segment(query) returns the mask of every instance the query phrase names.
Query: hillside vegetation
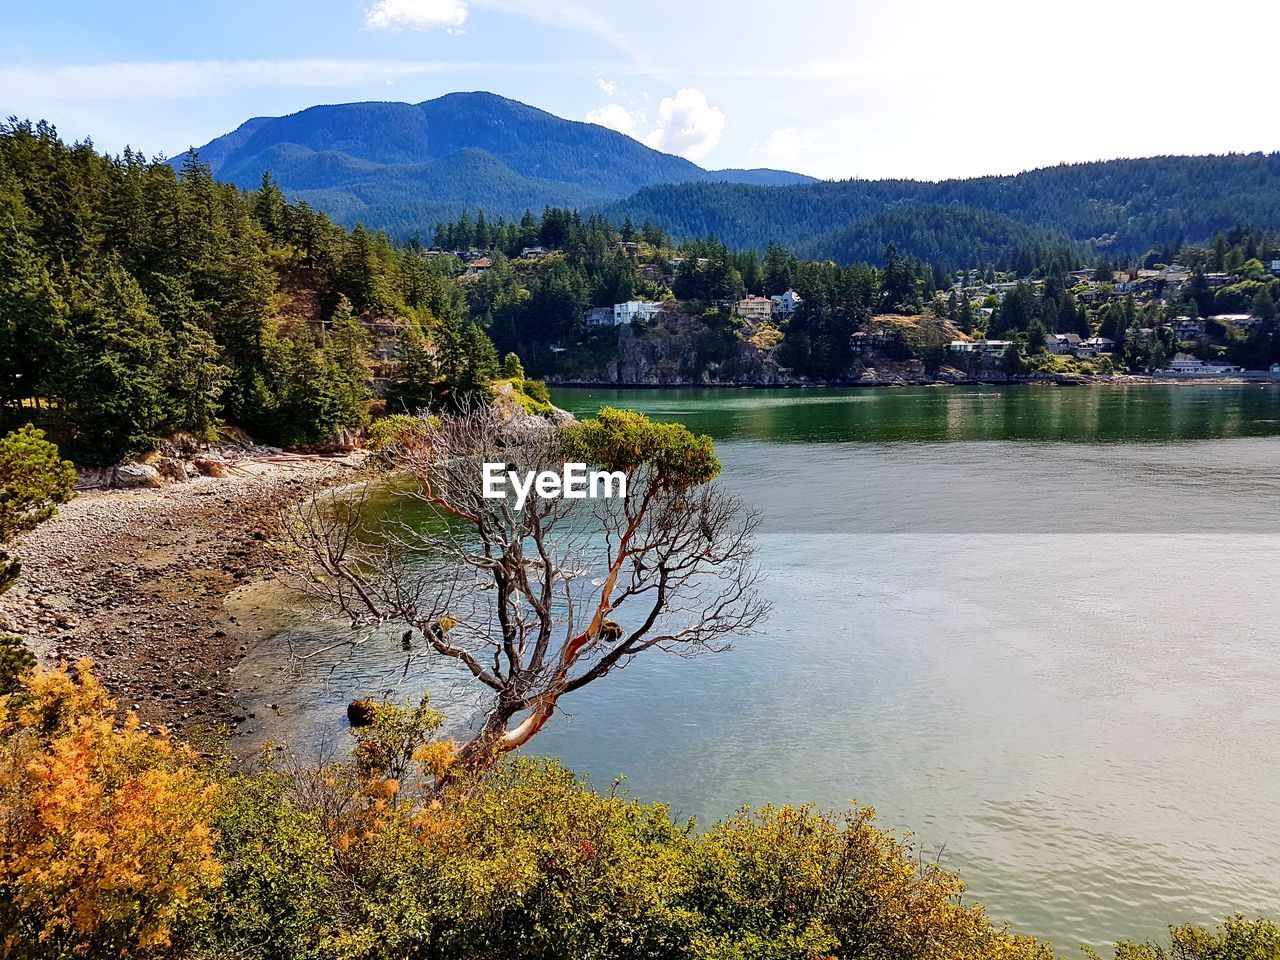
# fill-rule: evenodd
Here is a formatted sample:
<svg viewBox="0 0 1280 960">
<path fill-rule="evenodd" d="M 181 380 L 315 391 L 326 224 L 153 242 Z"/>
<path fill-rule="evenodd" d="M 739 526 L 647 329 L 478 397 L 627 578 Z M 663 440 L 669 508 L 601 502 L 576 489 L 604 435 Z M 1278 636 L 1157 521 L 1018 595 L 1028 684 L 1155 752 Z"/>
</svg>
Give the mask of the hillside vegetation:
<svg viewBox="0 0 1280 960">
<path fill-rule="evenodd" d="M 838 244 L 841 230 L 862 237 L 870 250 L 893 240 L 905 254 L 960 263 L 985 231 L 982 223 L 972 221 L 972 210 L 983 210 L 1071 242 L 1114 253 L 1137 254 L 1151 247 L 1203 242 L 1241 222 L 1272 228 L 1280 227 L 1280 153 L 1197 157 L 1165 157 L 1055 166 L 1020 174 L 938 182 L 852 180 L 781 187 L 699 183 L 664 185 L 641 190 L 631 197 L 603 209 L 612 217 L 654 222 L 676 236 L 714 234 L 732 247 L 762 248 L 772 241 L 803 248 L 816 255 L 844 257 L 850 254 Z M 960 222 L 949 232 L 934 227 L 921 233 L 919 246 L 893 231 L 900 218 L 921 219 L 917 211 L 953 208 Z"/>
<path fill-rule="evenodd" d="M 269 178 L 252 194 L 215 181 L 206 165 L 190 155 L 180 169 L 127 152 L 119 158 L 102 157 L 87 144 L 65 145 L 48 125 L 20 123 L 0 127 L 0 420 L 37 420 L 81 463 L 108 464 L 148 449 L 158 436 L 181 432 L 204 438 L 225 421 L 278 444 L 323 444 L 367 425 L 377 370 L 373 333 L 381 325 L 420 350 L 403 394 L 423 404 L 484 388 L 499 372 L 492 342 L 467 317 L 458 286 L 434 272 L 427 260 L 361 228 L 349 233 L 303 203 L 290 204 Z"/>
</svg>

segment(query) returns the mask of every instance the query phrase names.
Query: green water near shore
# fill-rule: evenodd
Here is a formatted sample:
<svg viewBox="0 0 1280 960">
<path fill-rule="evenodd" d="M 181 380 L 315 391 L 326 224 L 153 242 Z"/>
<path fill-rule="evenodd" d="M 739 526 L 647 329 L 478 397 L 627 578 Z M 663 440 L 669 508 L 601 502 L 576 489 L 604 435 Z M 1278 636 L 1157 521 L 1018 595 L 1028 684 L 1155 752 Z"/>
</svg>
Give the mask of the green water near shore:
<svg viewBox="0 0 1280 960">
<path fill-rule="evenodd" d="M 609 680 L 578 692 L 535 744 L 605 786 L 620 773 L 636 796 L 666 800 L 678 813 L 718 817 L 742 803 L 809 802 L 832 808 L 856 798 L 961 873 L 994 917 L 1053 940 L 1063 954 L 1125 936 L 1158 936 L 1169 922 L 1217 920 L 1232 910 L 1280 915 L 1280 672 L 1275 653 L 1280 607 L 1273 584 L 1280 567 L 1280 386 L 1199 384 L 1118 387 L 861 390 L 554 391 L 556 403 L 584 416 L 606 405 L 634 407 L 716 437 L 726 485 L 764 510 L 761 556 L 774 615 L 765 630 L 722 655 L 686 661 L 665 654 L 642 658 Z M 403 660 L 394 635 L 315 657 L 282 681 L 283 646 L 319 651 L 333 629 L 283 617 L 283 628 L 240 668 L 281 711 L 259 710 L 258 735 L 281 732 L 312 746 L 341 740 L 341 707 L 350 696 L 384 688 L 450 690 L 441 676 L 401 675 Z"/>
</svg>

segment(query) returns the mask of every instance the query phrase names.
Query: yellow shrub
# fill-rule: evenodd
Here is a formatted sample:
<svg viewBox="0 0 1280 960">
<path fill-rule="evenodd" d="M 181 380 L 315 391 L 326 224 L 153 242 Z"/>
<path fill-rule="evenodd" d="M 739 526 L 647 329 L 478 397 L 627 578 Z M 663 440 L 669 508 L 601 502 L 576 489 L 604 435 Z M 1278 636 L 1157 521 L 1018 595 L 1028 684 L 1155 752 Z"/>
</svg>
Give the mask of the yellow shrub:
<svg viewBox="0 0 1280 960">
<path fill-rule="evenodd" d="M 216 789 L 193 765 L 190 752 L 140 730 L 132 714 L 117 726 L 115 705 L 82 662 L 76 676 L 64 669 L 35 671 L 24 692 L 0 699 L 4 736 L 0 746 L 0 922 L 6 932 L 2 950 L 7 957 L 142 957 L 166 951 L 176 926 L 201 911 L 205 894 L 218 883 L 221 869 L 214 858 L 214 838 L 209 826 Z"/>
</svg>

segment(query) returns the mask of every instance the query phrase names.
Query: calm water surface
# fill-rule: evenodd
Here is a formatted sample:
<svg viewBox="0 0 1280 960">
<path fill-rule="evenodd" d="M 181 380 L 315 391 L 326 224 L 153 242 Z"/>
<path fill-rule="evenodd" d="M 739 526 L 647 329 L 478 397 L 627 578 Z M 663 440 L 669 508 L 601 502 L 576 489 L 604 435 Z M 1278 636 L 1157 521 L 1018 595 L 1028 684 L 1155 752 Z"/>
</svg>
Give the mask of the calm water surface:
<svg viewBox="0 0 1280 960">
<path fill-rule="evenodd" d="M 535 743 L 603 786 L 622 773 L 634 795 L 668 801 L 678 813 L 714 819 L 743 803 L 806 802 L 837 808 L 856 798 L 960 872 L 994 917 L 1053 940 L 1061 953 L 1126 937 L 1158 936 L 1169 922 L 1215 920 L 1233 911 L 1280 914 L 1280 664 L 1276 657 L 1280 556 L 1280 387 L 1202 385 L 853 391 L 558 391 L 556 403 L 582 415 L 606 405 L 633 407 L 714 435 L 725 466 L 723 482 L 766 512 L 760 549 L 775 613 L 764 631 L 723 655 L 688 661 L 656 654 L 565 701 L 566 712 Z M 341 741 L 341 708 L 351 696 L 396 685 L 405 692 L 445 680 L 409 673 L 393 635 L 316 656 L 282 681 L 285 650 L 316 651 L 341 631 L 278 611 L 278 598 L 259 591 L 238 601 L 271 635 L 241 669 L 241 679 L 258 689 L 255 735 L 274 734 L 313 748 Z"/>
</svg>

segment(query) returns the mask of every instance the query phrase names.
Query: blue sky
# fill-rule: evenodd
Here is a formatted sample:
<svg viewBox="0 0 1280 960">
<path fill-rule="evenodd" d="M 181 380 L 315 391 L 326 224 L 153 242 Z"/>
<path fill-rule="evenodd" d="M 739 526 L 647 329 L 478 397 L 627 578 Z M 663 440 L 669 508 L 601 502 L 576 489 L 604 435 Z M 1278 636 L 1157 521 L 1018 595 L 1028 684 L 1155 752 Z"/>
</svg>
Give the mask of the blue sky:
<svg viewBox="0 0 1280 960">
<path fill-rule="evenodd" d="M 1256 0 L 1220 5 L 1091 0 L 1050 5 L 1011 0 L 864 2 L 672 0 L 256 0 L 141 0 L 36 2 L 0 0 L 0 113 L 53 120 L 68 138 L 91 137 L 101 149 L 173 153 L 226 132 L 253 115 L 281 115 L 318 103 L 376 99 L 416 102 L 456 90 L 492 90 L 572 119 L 592 119 L 710 167 L 776 166 L 824 177 L 947 177 L 1009 172 L 1060 162 L 1128 156 L 1278 149 L 1276 39 L 1280 32 L 1280 4 Z"/>
</svg>

